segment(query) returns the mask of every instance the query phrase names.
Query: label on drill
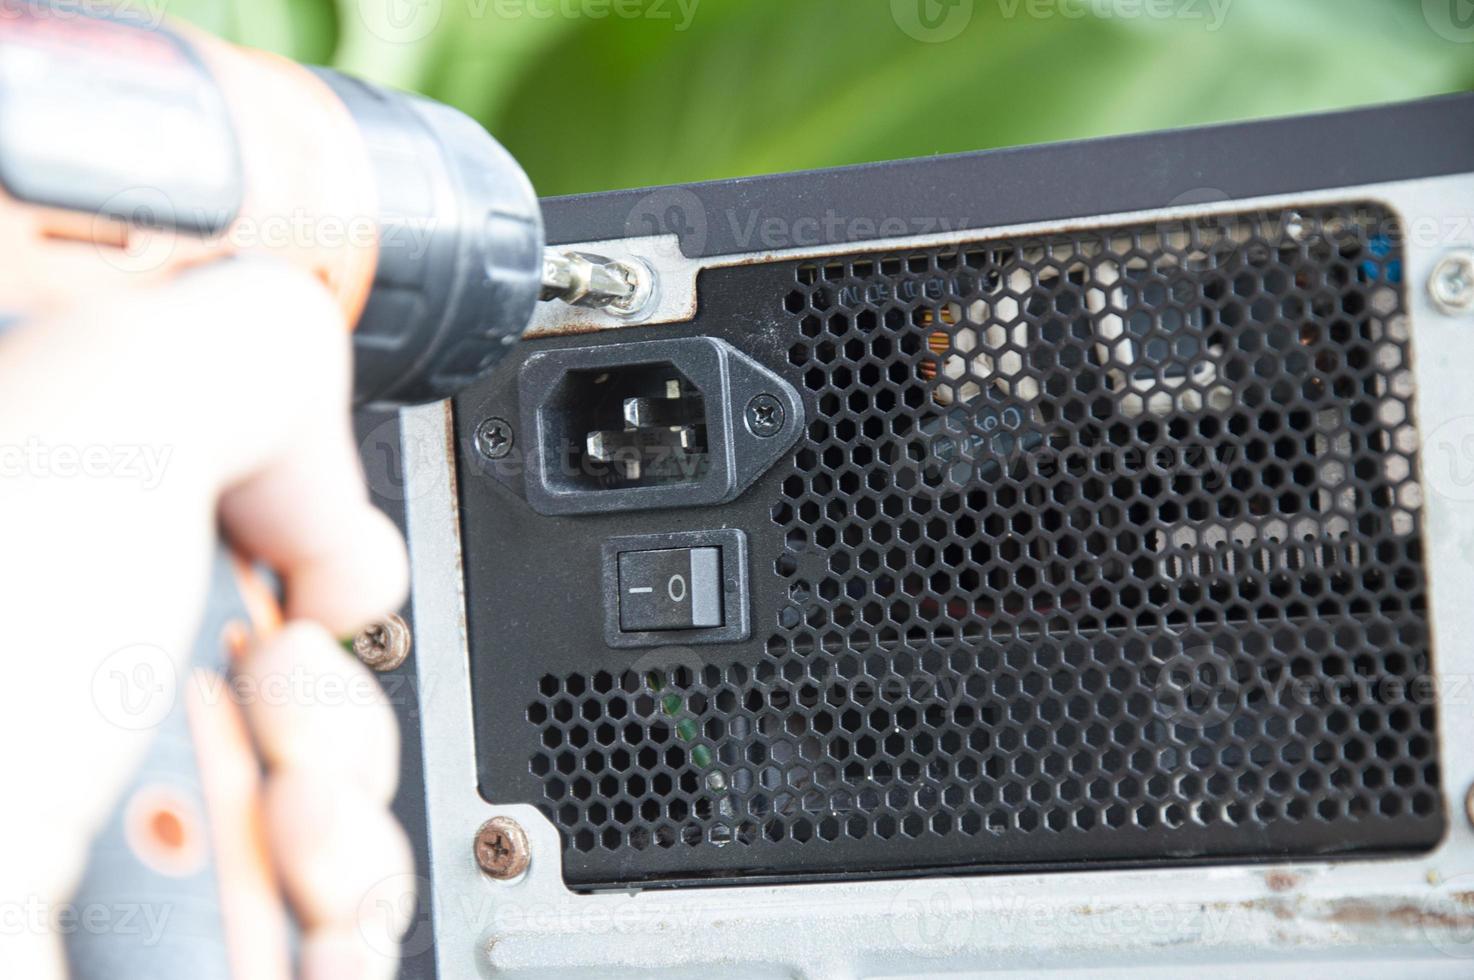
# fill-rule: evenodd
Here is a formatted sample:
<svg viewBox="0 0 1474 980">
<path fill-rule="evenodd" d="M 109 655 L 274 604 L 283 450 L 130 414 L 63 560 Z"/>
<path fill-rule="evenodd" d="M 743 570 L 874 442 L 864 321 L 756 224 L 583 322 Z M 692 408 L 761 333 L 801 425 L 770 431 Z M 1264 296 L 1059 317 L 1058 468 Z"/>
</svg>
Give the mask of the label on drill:
<svg viewBox="0 0 1474 980">
<path fill-rule="evenodd" d="M 234 134 L 220 89 L 185 41 L 171 32 L 120 16 L 99 16 L 65 3 L 33 0 L 0 0 L 0 183 L 11 197 L 33 204 L 113 217 L 128 223 L 208 235 L 222 232 L 234 219 L 241 197 L 240 163 Z"/>
</svg>

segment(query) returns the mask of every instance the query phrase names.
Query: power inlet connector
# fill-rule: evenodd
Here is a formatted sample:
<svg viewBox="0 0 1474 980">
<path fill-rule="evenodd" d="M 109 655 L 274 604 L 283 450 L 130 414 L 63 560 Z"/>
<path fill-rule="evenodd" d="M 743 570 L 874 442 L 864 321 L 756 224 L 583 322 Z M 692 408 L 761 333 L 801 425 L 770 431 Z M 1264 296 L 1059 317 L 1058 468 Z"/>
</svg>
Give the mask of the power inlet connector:
<svg viewBox="0 0 1474 980">
<path fill-rule="evenodd" d="M 722 340 L 697 337 L 536 352 L 524 362 L 518 381 L 522 432 L 527 436 L 522 477 L 526 499 L 540 513 L 555 515 L 708 505 L 732 501 L 795 444 L 804 427 L 804 403 L 795 389 L 781 378 Z"/>
</svg>

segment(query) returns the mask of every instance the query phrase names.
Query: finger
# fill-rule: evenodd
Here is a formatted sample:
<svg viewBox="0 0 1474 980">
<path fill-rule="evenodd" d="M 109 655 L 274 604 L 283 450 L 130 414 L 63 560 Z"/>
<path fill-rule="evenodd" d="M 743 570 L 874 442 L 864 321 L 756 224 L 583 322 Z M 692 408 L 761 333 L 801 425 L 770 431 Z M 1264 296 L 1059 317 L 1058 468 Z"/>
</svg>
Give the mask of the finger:
<svg viewBox="0 0 1474 980">
<path fill-rule="evenodd" d="M 286 587 L 289 617 L 316 619 L 339 635 L 350 635 L 376 617 L 401 605 L 407 586 L 407 563 L 402 538 L 389 520 L 369 503 L 350 423 L 351 375 L 346 336 L 341 329 L 310 331 L 295 342 L 298 355 L 319 366 L 318 375 L 297 380 L 315 391 L 303 396 L 311 409 L 297 417 L 287 438 L 247 469 L 245 479 L 226 490 L 220 505 L 221 522 L 234 545 L 281 573 Z"/>
<path fill-rule="evenodd" d="M 0 977 L 23 977 L 29 980 L 66 980 L 67 972 L 58 936 L 44 921 L 21 929 L 8 929 L 0 935 Z"/>
<path fill-rule="evenodd" d="M 354 783 L 377 805 L 387 805 L 394 793 L 398 777 L 399 735 L 394 716 L 375 677 L 358 661 L 349 655 L 321 625 L 303 621 L 289 624 L 283 631 L 255 648 L 237 668 L 235 680 L 259 748 L 272 768 L 334 773 L 334 778 Z"/>
<path fill-rule="evenodd" d="M 196 667 L 185 696 L 190 729 L 207 816 L 208 830 L 201 826 L 196 833 L 212 842 L 213 873 L 218 883 L 225 955 L 231 965 L 230 975 L 266 980 L 286 980 L 290 976 L 289 929 L 275 872 L 275 863 L 267 849 L 261 803 L 263 777 L 243 711 L 232 697 L 215 697 L 217 676 L 209 669 Z"/>
<path fill-rule="evenodd" d="M 349 781 L 335 779 L 331 771 L 292 769 L 270 773 L 266 793 L 267 831 L 287 895 L 308 932 L 353 927 L 377 915 L 379 910 L 365 907 L 365 899 L 383 879 L 412 874 L 413 864 L 407 838 L 387 810 Z"/>
<path fill-rule="evenodd" d="M 341 927 L 314 931 L 305 936 L 301 945 L 300 970 L 303 980 L 391 980 L 399 973 L 398 956 L 389 955 L 389 951 L 397 946 L 398 937 L 382 940 L 369 938 L 357 929 Z"/>
<path fill-rule="evenodd" d="M 343 638 L 354 634 L 370 622 L 401 606 L 408 586 L 407 558 L 402 537 L 388 518 L 363 499 L 361 480 L 355 475 L 354 484 L 330 493 L 323 471 L 336 467 L 308 444 L 264 474 L 225 495 L 220 511 L 226 532 L 235 546 L 280 572 L 285 582 L 287 617 L 318 621 Z"/>
<path fill-rule="evenodd" d="M 407 562 L 401 537 L 390 521 L 369 503 L 350 425 L 347 390 L 335 379 L 324 379 L 342 405 L 305 420 L 296 435 L 266 467 L 226 493 L 221 503 L 221 518 L 234 545 L 283 573 L 290 617 L 318 619 L 338 635 L 347 636 L 401 603 L 407 586 Z"/>
</svg>

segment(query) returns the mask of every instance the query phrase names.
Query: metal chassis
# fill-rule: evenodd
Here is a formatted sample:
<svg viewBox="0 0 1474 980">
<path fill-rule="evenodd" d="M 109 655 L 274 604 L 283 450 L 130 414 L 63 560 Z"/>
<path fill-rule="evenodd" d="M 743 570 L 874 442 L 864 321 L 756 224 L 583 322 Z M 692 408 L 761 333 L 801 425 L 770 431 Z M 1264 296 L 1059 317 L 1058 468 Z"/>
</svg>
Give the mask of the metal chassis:
<svg viewBox="0 0 1474 980">
<path fill-rule="evenodd" d="M 1272 209 L 1364 198 L 1384 201 L 1401 215 L 1408 233 L 1406 267 L 1424 476 L 1427 549 L 1444 789 L 1450 810 L 1450 832 L 1438 848 L 1417 858 L 987 876 L 590 894 L 573 893 L 563 883 L 558 832 L 533 806 L 488 806 L 477 792 L 452 429 L 448 402 L 404 414 L 405 457 L 423 470 L 408 474 L 418 680 L 421 697 L 436 953 L 441 977 L 609 976 L 841 978 L 1058 970 L 1077 975 L 1176 975 L 1189 967 L 1203 976 L 1231 975 L 1249 968 L 1266 975 L 1464 975 L 1474 970 L 1474 868 L 1474 827 L 1460 810 L 1474 780 L 1474 643 L 1474 526 L 1474 488 L 1444 474 L 1430 481 L 1430 465 L 1474 464 L 1474 390 L 1466 366 L 1474 363 L 1474 317 L 1450 318 L 1434 308 L 1425 286 L 1436 261 L 1453 248 L 1474 248 L 1474 175 L 1457 175 L 907 238 L 865 242 L 864 249 L 891 249 L 1145 221 L 1171 221 L 1217 210 Z M 669 321 L 695 306 L 697 273 L 704 267 L 777 258 L 815 257 L 856 251 L 853 242 L 751 255 L 689 259 L 667 237 L 654 251 L 660 276 L 675 292 L 659 309 Z M 515 882 L 492 882 L 477 869 L 470 842 L 484 820 L 512 816 L 527 829 L 533 856 L 529 871 Z M 606 254 L 641 250 L 637 240 L 589 244 Z"/>
</svg>

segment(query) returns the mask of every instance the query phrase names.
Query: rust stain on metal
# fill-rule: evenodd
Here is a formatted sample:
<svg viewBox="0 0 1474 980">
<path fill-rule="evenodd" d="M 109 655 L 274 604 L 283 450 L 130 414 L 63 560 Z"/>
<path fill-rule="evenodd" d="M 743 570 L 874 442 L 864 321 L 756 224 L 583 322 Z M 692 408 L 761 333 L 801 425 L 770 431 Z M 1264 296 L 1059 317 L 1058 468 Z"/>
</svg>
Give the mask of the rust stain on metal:
<svg viewBox="0 0 1474 980">
<path fill-rule="evenodd" d="M 635 324 L 611 324 L 607 325 L 574 320 L 561 322 L 553 325 L 530 328 L 523 333 L 523 340 L 553 338 L 584 335 L 638 325 L 649 325 L 648 321 Z"/>
<path fill-rule="evenodd" d="M 452 504 L 450 509 L 453 535 L 456 545 L 454 551 L 455 565 L 455 579 L 458 590 L 456 608 L 457 629 L 463 643 L 468 633 L 465 590 L 464 561 L 461 544 L 462 540 L 460 517 L 455 421 L 451 403 L 447 400 L 442 405 L 445 436 L 445 449 L 448 490 Z"/>
<path fill-rule="evenodd" d="M 1291 891 L 1298 887 L 1302 881 L 1301 877 L 1287 871 L 1278 870 L 1268 872 L 1265 876 L 1266 885 L 1271 892 L 1281 893 Z"/>
<path fill-rule="evenodd" d="M 445 434 L 445 459 L 452 481 L 451 493 L 457 492 L 455 485 L 457 456 L 456 451 L 456 436 L 453 411 L 448 401 L 442 404 L 442 421 Z"/>
<path fill-rule="evenodd" d="M 1318 945 L 1317 941 L 1304 933 L 1293 928 L 1274 927 L 1270 930 L 1269 934 L 1273 943 L 1280 946 L 1300 947 Z"/>
<path fill-rule="evenodd" d="M 1474 891 L 1463 891 L 1440 897 L 1437 902 L 1419 903 L 1400 896 L 1379 901 L 1375 899 L 1345 899 L 1326 902 L 1310 902 L 1302 896 L 1275 895 L 1232 903 L 1206 903 L 1203 909 L 1221 913 L 1236 908 L 1253 913 L 1268 914 L 1281 921 L 1318 922 L 1347 928 L 1458 931 L 1464 932 L 1474 930 Z M 1300 885 L 1298 876 L 1286 874 L 1287 878 L 1297 879 L 1292 883 L 1282 883 L 1285 890 Z M 1290 936 L 1276 929 L 1275 936 Z"/>
<path fill-rule="evenodd" d="M 1280 920 L 1291 920 L 1297 918 L 1296 903 L 1283 898 L 1272 897 L 1268 898 L 1244 900 L 1235 903 L 1212 903 L 1207 908 L 1218 913 L 1229 912 L 1236 909 L 1253 913 L 1266 913 Z"/>
<path fill-rule="evenodd" d="M 1468 930 L 1474 927 L 1474 914 L 1460 913 L 1429 905 L 1417 905 L 1403 901 L 1385 905 L 1365 900 L 1344 900 L 1333 903 L 1324 920 L 1339 925 L 1362 926 L 1390 926 L 1425 929 Z"/>
<path fill-rule="evenodd" d="M 557 319 L 552 322 L 539 321 L 528 327 L 522 334 L 522 340 L 550 339 L 578 336 L 642 327 L 680 324 L 690 322 L 697 314 L 696 296 L 693 290 L 691 302 L 682 305 L 680 309 L 661 312 L 657 309 L 645 317 L 623 320 L 610 317 L 593 319 L 580 318 L 576 312 L 565 319 Z"/>
</svg>

